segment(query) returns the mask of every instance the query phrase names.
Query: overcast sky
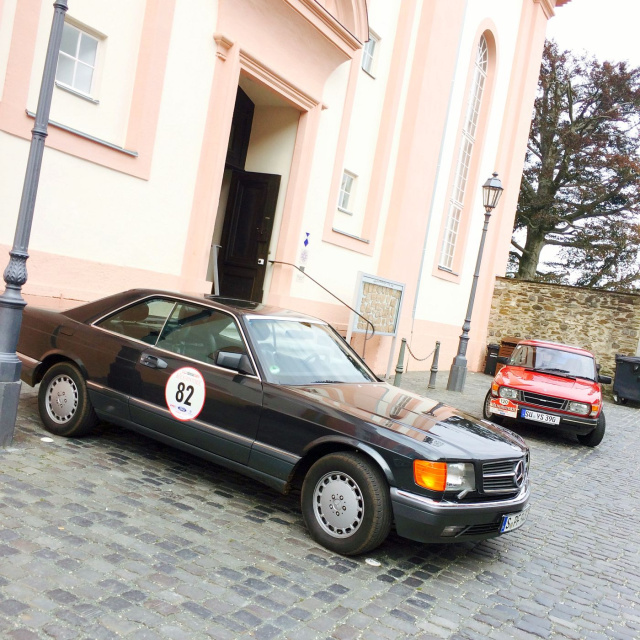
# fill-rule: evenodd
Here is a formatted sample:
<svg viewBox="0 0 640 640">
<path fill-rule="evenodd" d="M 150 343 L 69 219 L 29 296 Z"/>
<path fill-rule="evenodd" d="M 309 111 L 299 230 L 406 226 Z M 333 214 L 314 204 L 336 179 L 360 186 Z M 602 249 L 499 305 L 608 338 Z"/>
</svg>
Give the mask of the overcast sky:
<svg viewBox="0 0 640 640">
<path fill-rule="evenodd" d="M 585 51 L 596 56 L 600 61 L 607 60 L 614 62 L 628 60 L 633 66 L 640 66 L 640 0 L 573 0 L 555 10 L 556 14 L 547 24 L 547 37 L 555 39 L 561 48 L 579 52 Z"/>
</svg>

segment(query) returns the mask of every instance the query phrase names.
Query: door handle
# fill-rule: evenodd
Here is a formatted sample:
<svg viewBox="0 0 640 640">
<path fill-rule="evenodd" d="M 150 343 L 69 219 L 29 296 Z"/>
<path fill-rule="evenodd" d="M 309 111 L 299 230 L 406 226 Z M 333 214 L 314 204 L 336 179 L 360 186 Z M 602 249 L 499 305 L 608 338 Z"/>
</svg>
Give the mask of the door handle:
<svg viewBox="0 0 640 640">
<path fill-rule="evenodd" d="M 147 354 L 142 354 L 140 361 L 141 364 L 150 368 L 163 369 L 167 367 L 167 363 L 163 360 L 154 356 Z"/>
</svg>

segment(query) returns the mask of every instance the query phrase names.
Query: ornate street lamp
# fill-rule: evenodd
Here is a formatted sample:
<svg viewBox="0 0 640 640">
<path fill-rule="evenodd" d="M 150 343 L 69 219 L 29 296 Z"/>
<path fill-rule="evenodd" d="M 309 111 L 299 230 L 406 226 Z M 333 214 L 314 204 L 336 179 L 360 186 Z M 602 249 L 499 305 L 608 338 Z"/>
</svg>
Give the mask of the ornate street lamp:
<svg viewBox="0 0 640 640">
<path fill-rule="evenodd" d="M 16 352 L 25 302 L 21 295 L 21 286 L 27 282 L 26 261 L 28 257 L 28 246 L 32 223 L 46 136 L 58 57 L 68 0 L 54 0 L 54 13 L 43 73 L 40 92 L 20 204 L 13 248 L 10 252 L 10 260 L 4 272 L 5 290 L 0 297 L 0 447 L 8 447 L 12 441 L 17 413 L 20 389 L 20 372 L 21 364 Z"/>
<path fill-rule="evenodd" d="M 460 392 L 464 390 L 467 370 L 467 362 L 466 355 L 469 338 L 470 325 L 477 287 L 487 231 L 492 210 L 496 207 L 501 196 L 503 188 L 496 172 L 483 184 L 483 203 L 485 210 L 485 218 L 472 286 L 465 320 L 462 328 L 463 332 L 460 336 L 458 351 L 453 360 L 447 384 L 447 390 Z"/>
</svg>

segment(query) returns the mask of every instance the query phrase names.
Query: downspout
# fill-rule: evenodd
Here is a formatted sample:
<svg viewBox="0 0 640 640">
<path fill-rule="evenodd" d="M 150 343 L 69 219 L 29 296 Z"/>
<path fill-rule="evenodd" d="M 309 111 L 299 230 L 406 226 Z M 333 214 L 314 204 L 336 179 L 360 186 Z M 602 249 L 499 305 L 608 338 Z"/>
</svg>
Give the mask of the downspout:
<svg viewBox="0 0 640 640">
<path fill-rule="evenodd" d="M 440 180 L 440 175 L 442 168 L 442 159 L 445 142 L 450 125 L 450 119 L 451 107 L 456 75 L 458 71 L 465 21 L 469 0 L 465 0 L 463 15 L 462 27 L 456 57 L 454 76 L 451 83 L 445 122 L 446 122 L 441 141 L 434 185 L 425 235 L 421 260 L 412 312 L 412 320 L 409 344 L 412 343 L 422 276 L 426 256 L 427 246 L 435 202 L 436 187 Z"/>
</svg>

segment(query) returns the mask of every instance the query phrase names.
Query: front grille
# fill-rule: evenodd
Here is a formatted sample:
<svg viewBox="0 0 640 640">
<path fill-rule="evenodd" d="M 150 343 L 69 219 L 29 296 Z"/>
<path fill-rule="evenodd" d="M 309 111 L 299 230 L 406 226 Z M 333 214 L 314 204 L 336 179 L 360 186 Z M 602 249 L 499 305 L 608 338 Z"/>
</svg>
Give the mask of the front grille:
<svg viewBox="0 0 640 640">
<path fill-rule="evenodd" d="M 468 527 L 459 533 L 457 537 L 480 535 L 492 533 L 499 531 L 501 523 L 499 522 L 492 523 L 473 525 Z"/>
<path fill-rule="evenodd" d="M 564 399 L 525 391 L 521 392 L 523 402 L 545 408 L 559 410 L 565 410 L 567 401 Z"/>
<path fill-rule="evenodd" d="M 483 490 L 484 494 L 511 493 L 518 491 L 525 484 L 528 472 L 528 461 L 524 458 L 515 459 L 493 462 L 487 462 L 483 464 L 482 472 L 483 474 Z"/>
</svg>

